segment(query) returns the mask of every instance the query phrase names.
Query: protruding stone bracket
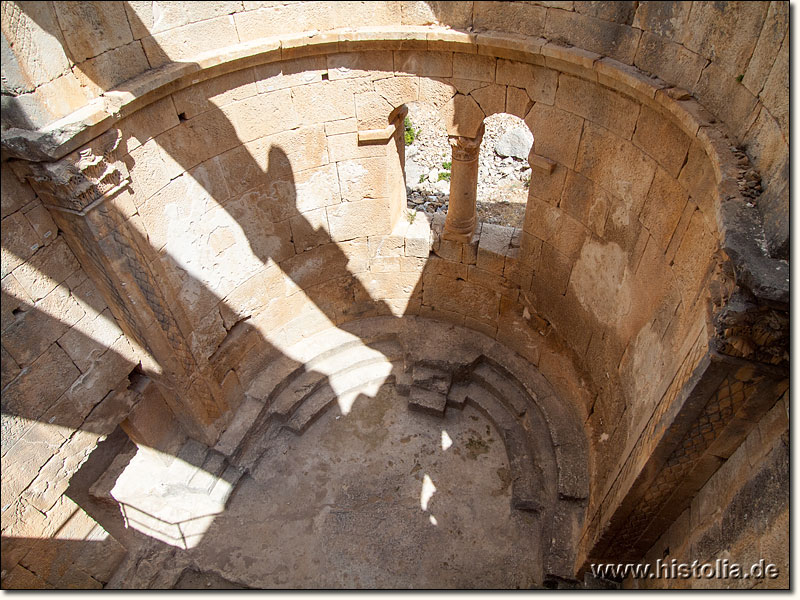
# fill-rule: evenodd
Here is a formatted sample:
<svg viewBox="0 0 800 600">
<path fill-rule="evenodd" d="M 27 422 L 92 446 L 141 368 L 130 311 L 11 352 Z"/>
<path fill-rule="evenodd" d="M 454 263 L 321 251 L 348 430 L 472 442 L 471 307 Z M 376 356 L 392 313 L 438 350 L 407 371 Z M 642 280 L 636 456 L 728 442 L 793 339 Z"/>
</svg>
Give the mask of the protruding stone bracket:
<svg viewBox="0 0 800 600">
<path fill-rule="evenodd" d="M 48 207 L 63 212 L 84 216 L 94 208 L 130 184 L 130 176 L 126 165 L 116 157 L 115 151 L 119 145 L 122 135 L 118 129 L 111 129 L 94 140 L 87 146 L 70 154 L 57 162 L 36 163 L 24 161 L 14 161 L 13 166 L 18 176 L 31 182 Z"/>
<path fill-rule="evenodd" d="M 381 129 L 367 129 L 358 131 L 358 145 L 385 143 L 395 135 L 398 122 L 402 122 L 408 112 L 406 104 L 400 106 L 391 113 L 387 119 L 389 123 L 387 126 Z"/>
<path fill-rule="evenodd" d="M 528 162 L 531 168 L 539 171 L 550 176 L 555 168 L 556 164 L 555 162 L 545 157 L 535 154 L 532 148 L 528 158 Z"/>
<path fill-rule="evenodd" d="M 478 165 L 478 157 L 485 128 L 482 123 L 476 137 L 470 138 L 459 136 L 449 136 L 452 153 L 452 160 L 449 207 L 446 219 L 443 238 L 463 242 L 469 242 L 475 229 L 476 223 L 476 208 Z"/>
</svg>

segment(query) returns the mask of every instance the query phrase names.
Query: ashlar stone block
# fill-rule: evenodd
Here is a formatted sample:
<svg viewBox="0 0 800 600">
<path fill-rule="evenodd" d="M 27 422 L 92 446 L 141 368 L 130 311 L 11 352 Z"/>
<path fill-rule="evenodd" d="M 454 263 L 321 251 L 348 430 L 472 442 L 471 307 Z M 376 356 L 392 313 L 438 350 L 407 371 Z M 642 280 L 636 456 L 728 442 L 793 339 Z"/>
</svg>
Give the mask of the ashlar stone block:
<svg viewBox="0 0 800 600">
<path fill-rule="evenodd" d="M 476 266 L 480 269 L 500 275 L 503 275 L 506 253 L 510 245 L 513 232 L 513 228 L 489 223 L 483 223 L 481 230 L 480 239 L 477 251 L 477 259 Z"/>
<path fill-rule="evenodd" d="M 576 160 L 580 139 L 583 129 L 583 119 L 570 112 L 542 103 L 536 103 L 525 117 L 525 121 L 534 135 L 534 148 L 537 154 L 558 162 L 572 169 Z"/>
<path fill-rule="evenodd" d="M 659 163 L 673 178 L 677 178 L 684 163 L 689 146 L 690 140 L 677 125 L 673 123 L 669 117 L 646 106 L 642 106 L 636 126 L 633 142 Z"/>
<path fill-rule="evenodd" d="M 576 164 L 576 170 L 622 200 L 634 215 L 638 214 L 646 198 L 656 167 L 656 163 L 630 142 L 619 137 L 605 129 L 586 121 Z"/>
<path fill-rule="evenodd" d="M 367 199 L 350 201 L 326 208 L 331 237 L 334 241 L 338 242 L 371 235 L 384 235 L 390 233 L 392 227 L 391 220 L 391 201 L 387 198 Z"/>
</svg>

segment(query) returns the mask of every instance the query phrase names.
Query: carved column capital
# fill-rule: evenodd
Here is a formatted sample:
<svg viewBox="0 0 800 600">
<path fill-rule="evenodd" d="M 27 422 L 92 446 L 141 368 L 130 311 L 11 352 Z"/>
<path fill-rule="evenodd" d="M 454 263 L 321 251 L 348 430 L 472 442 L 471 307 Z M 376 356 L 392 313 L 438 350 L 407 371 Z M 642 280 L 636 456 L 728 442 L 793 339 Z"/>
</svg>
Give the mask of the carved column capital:
<svg viewBox="0 0 800 600">
<path fill-rule="evenodd" d="M 122 136 L 119 130 L 111 129 L 82 148 L 55 162 L 40 162 L 14 161 L 13 165 L 16 173 L 21 179 L 27 179 L 42 199 L 50 208 L 75 214 L 84 215 L 95 206 L 125 187 L 130 183 L 129 172 L 124 162 L 118 158 L 116 152 Z"/>
<path fill-rule="evenodd" d="M 481 125 L 478 135 L 473 138 L 469 138 L 460 136 L 449 136 L 449 140 L 452 150 L 452 158 L 457 161 L 468 162 L 477 161 L 479 154 L 485 127 Z"/>
</svg>

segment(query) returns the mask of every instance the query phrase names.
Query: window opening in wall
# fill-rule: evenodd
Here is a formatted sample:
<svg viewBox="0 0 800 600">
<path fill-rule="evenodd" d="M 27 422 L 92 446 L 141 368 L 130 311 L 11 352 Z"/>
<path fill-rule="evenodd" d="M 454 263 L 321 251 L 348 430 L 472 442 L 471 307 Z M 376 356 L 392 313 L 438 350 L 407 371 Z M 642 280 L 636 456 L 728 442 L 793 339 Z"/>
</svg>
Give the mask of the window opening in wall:
<svg viewBox="0 0 800 600">
<path fill-rule="evenodd" d="M 533 143 L 533 136 L 523 120 L 506 112 L 485 118 L 485 129 L 479 157 L 479 170 L 477 192 L 477 221 L 522 228 L 531 174 L 527 158 Z M 448 213 L 452 154 L 445 125 L 441 122 L 439 110 L 430 103 L 414 102 L 407 105 L 409 110 L 404 122 L 406 191 L 408 208 L 429 214 Z"/>
<path fill-rule="evenodd" d="M 404 120 L 405 156 L 405 168 L 407 203 L 409 209 L 424 212 L 431 216 L 437 212 L 446 213 L 449 198 L 450 186 L 451 153 L 445 124 L 441 123 L 439 110 L 433 104 L 418 102 L 407 103 L 408 113 Z"/>
<path fill-rule="evenodd" d="M 527 158 L 533 144 L 533 136 L 525 122 L 518 117 L 504 112 L 488 116 L 484 121 L 485 129 L 479 156 L 479 168 L 477 192 L 477 221 L 515 227 L 523 226 L 531 174 Z"/>
</svg>

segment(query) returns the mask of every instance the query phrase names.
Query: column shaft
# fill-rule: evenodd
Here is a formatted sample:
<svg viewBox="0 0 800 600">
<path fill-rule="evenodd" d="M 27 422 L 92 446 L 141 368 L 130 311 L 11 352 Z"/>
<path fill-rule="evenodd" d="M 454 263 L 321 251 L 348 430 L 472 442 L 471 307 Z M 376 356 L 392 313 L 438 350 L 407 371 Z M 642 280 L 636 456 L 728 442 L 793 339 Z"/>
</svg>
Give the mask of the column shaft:
<svg viewBox="0 0 800 600">
<path fill-rule="evenodd" d="M 449 206 L 445 224 L 444 238 L 468 243 L 476 227 L 476 206 L 478 167 L 478 157 L 485 126 L 481 125 L 480 131 L 476 137 L 472 138 L 451 135 L 449 139 L 452 150 L 452 157 Z"/>
</svg>

